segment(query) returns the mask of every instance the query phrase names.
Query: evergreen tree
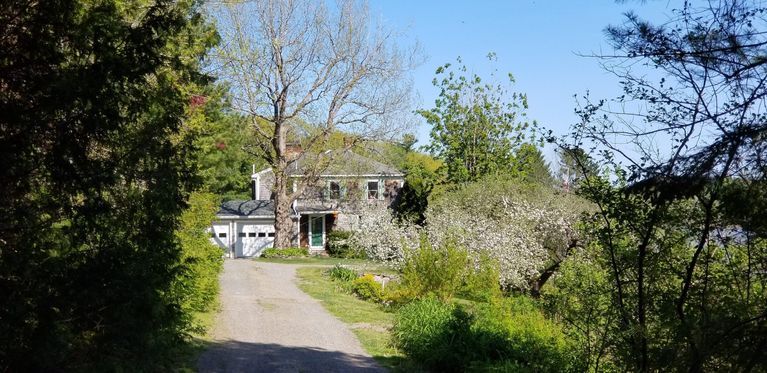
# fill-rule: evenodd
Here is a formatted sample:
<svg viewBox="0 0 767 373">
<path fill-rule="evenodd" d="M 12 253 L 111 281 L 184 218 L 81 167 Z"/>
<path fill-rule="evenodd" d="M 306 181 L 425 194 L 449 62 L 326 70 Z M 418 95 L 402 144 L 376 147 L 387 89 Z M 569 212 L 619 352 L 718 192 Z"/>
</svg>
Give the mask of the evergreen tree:
<svg viewBox="0 0 767 373">
<path fill-rule="evenodd" d="M 180 268 L 175 230 L 189 190 L 193 187 L 192 133 L 183 126 L 191 94 L 209 82 L 199 71 L 200 56 L 216 41 L 215 32 L 189 1 L 55 0 L 43 3 L 27 0 L 9 0 L 0 6 L 0 157 L 0 216 L 0 321 L 0 371 L 118 370 L 120 366 L 136 369 L 163 369 L 157 353 L 176 343 L 187 329 L 170 286 Z"/>
</svg>

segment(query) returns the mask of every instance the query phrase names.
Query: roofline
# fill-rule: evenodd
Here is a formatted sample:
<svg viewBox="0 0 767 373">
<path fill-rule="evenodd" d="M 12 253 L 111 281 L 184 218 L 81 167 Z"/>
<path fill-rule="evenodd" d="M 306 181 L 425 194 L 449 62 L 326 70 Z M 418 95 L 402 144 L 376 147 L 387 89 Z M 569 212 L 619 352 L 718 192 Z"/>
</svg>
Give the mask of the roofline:
<svg viewBox="0 0 767 373">
<path fill-rule="evenodd" d="M 344 177 L 348 178 L 361 177 L 379 177 L 383 176 L 396 177 L 402 177 L 406 176 L 402 173 L 394 174 L 388 174 L 382 173 L 380 174 L 322 174 L 317 176 L 322 177 Z M 301 174 L 299 175 L 287 175 L 290 177 L 303 177 L 307 175 Z"/>
<path fill-rule="evenodd" d="M 322 177 L 343 177 L 347 178 L 360 177 L 378 177 L 382 176 L 397 177 L 403 177 L 406 175 L 403 173 L 380 173 L 378 174 L 321 174 L 317 176 Z M 263 170 L 255 173 L 251 177 L 265 173 L 274 171 L 270 167 Z M 292 177 L 294 178 L 307 176 L 304 174 L 289 174 L 288 177 Z"/>
<path fill-rule="evenodd" d="M 222 215 L 216 214 L 217 219 L 235 219 L 239 218 L 250 219 L 256 219 L 260 218 L 269 219 L 274 219 L 276 215 Z"/>
</svg>

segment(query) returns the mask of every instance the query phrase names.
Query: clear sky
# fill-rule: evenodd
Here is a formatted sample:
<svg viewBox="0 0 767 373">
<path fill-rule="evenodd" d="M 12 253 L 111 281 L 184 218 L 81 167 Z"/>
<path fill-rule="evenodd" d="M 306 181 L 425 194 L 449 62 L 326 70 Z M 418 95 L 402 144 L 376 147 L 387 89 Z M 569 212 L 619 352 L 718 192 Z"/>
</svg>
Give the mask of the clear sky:
<svg viewBox="0 0 767 373">
<path fill-rule="evenodd" d="M 578 119 L 573 113 L 575 105 L 573 94 L 583 95 L 588 90 L 592 98 L 610 98 L 621 94 L 617 79 L 601 69 L 597 60 L 576 55 L 613 51 L 602 32 L 608 24 L 621 24 L 625 18 L 623 14 L 630 10 L 649 20 L 665 20 L 677 2 L 657 1 L 631 1 L 617 3 L 613 0 L 589 0 L 547 1 L 541 0 L 468 1 L 371 0 L 371 15 L 390 26 L 406 32 L 408 36 L 418 40 L 427 61 L 414 72 L 414 86 L 419 98 L 419 107 L 431 108 L 438 92 L 431 84 L 436 67 L 447 62 L 455 62 L 456 56 L 461 56 L 468 67 L 485 78 L 492 67 L 485 58 L 489 51 L 495 52 L 498 59 L 494 66 L 501 76 L 510 71 L 517 81 L 512 90 L 528 94 L 529 104 L 528 117 L 561 135 Z M 428 141 L 428 126 L 423 121 L 417 132 L 421 144 Z M 552 161 L 553 157 L 549 149 L 546 156 Z"/>
</svg>

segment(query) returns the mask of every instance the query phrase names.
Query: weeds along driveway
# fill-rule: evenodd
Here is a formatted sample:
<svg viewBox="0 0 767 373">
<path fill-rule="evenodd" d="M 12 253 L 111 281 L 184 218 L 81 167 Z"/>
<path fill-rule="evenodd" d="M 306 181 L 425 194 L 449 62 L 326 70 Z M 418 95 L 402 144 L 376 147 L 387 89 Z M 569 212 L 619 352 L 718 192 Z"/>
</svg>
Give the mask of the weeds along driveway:
<svg viewBox="0 0 767 373">
<path fill-rule="evenodd" d="M 381 372 L 385 371 L 362 348 L 355 336 L 346 325 L 332 316 L 315 300 L 297 288 L 295 273 L 297 265 L 267 263 L 241 259 L 224 261 L 224 270 L 220 278 L 221 290 L 220 298 L 221 308 L 212 331 L 213 343 L 198 359 L 199 372 Z"/>
</svg>

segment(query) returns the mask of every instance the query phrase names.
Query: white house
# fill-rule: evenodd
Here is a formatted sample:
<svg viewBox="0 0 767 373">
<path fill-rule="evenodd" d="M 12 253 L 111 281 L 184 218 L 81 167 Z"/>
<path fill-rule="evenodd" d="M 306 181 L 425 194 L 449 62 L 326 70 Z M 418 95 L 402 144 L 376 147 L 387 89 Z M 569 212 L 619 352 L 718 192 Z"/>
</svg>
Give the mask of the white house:
<svg viewBox="0 0 767 373">
<path fill-rule="evenodd" d="M 327 233 L 335 229 L 347 229 L 358 220 L 362 205 L 371 205 L 386 209 L 394 203 L 404 183 L 404 174 L 395 168 L 346 150 L 333 154 L 332 161 L 320 174 L 317 182 L 305 189 L 301 196 L 292 204 L 294 234 L 292 238 L 293 245 L 308 248 L 314 252 L 326 251 Z M 230 201 L 223 203 L 212 228 L 212 240 L 223 248 L 229 257 L 248 257 L 259 256 L 264 249 L 272 246 L 275 232 L 274 202 L 272 196 L 274 177 L 273 171 L 269 168 L 251 175 L 253 200 Z M 299 150 L 298 155 L 291 165 L 289 175 L 295 188 L 305 182 L 302 164 L 308 161 L 308 157 L 303 157 Z"/>
</svg>

